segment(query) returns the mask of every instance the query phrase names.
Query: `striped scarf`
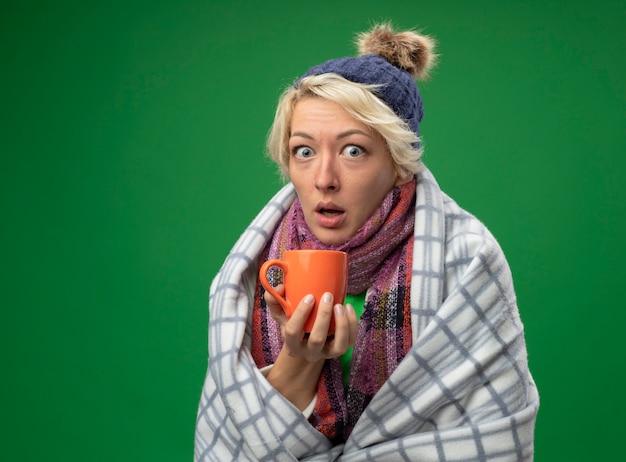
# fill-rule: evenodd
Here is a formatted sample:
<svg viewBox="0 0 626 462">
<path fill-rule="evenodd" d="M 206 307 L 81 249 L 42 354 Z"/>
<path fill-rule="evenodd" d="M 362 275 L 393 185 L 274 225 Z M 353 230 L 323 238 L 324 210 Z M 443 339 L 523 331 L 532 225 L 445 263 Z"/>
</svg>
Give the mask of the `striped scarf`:
<svg viewBox="0 0 626 462">
<path fill-rule="evenodd" d="M 341 368 L 338 359 L 326 360 L 318 385 L 318 398 L 310 422 L 334 443 L 345 441 L 368 404 L 410 349 L 412 344 L 410 291 L 415 213 L 415 180 L 390 190 L 375 212 L 351 239 L 341 245 L 325 245 L 314 236 L 306 224 L 300 202 L 297 198 L 286 213 L 261 257 L 261 261 L 273 258 L 281 258 L 284 251 L 295 249 L 325 249 L 346 251 L 349 257 L 349 270 L 348 293 L 357 294 L 367 290 L 364 311 L 359 324 L 348 386 L 344 391 Z M 271 317 L 263 298 L 264 290 L 257 281 L 252 328 L 252 354 L 258 368 L 274 363 L 283 343 L 278 323 Z M 270 275 L 273 284 L 281 283 L 279 274 Z"/>
</svg>

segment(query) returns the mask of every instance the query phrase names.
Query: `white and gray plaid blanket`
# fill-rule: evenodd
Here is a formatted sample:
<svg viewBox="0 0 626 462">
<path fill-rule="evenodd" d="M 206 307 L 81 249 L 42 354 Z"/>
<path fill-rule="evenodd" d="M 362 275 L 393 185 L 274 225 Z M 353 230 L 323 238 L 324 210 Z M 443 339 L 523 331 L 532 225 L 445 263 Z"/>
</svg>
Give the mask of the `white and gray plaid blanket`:
<svg viewBox="0 0 626 462">
<path fill-rule="evenodd" d="M 307 421 L 305 417 L 267 382 L 255 365 L 250 352 L 250 323 L 259 256 L 296 194 L 291 184 L 283 187 L 263 209 L 237 241 L 211 285 L 209 304 L 209 365 L 198 410 L 195 441 L 195 461 L 447 461 L 527 461 L 533 459 L 534 426 L 539 404 L 538 393 L 528 368 L 522 322 L 519 317 L 509 267 L 497 242 L 485 227 L 442 192 L 430 172 L 418 174 L 414 250 L 411 290 L 413 347 L 366 409 L 346 443 L 335 447 Z"/>
</svg>

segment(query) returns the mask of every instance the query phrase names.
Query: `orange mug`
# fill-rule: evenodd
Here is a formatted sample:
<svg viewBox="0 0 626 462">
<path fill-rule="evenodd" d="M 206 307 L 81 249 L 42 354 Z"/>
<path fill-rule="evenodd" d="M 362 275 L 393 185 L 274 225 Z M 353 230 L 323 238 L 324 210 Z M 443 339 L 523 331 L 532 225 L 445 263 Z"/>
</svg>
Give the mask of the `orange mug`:
<svg viewBox="0 0 626 462">
<path fill-rule="evenodd" d="M 312 294 L 315 298 L 315 304 L 303 327 L 306 334 L 311 331 L 316 318 L 319 300 L 326 291 L 333 294 L 335 303 L 343 303 L 347 292 L 347 280 L 348 258 L 345 252 L 329 250 L 291 250 L 284 252 L 283 259 L 270 259 L 263 263 L 260 270 L 260 282 L 267 291 L 276 298 L 289 318 L 306 294 Z M 278 294 L 267 278 L 267 273 L 270 267 L 276 267 L 282 270 L 285 293 L 284 298 Z M 335 331 L 334 316 L 332 316 L 329 328 L 329 334 Z"/>
</svg>

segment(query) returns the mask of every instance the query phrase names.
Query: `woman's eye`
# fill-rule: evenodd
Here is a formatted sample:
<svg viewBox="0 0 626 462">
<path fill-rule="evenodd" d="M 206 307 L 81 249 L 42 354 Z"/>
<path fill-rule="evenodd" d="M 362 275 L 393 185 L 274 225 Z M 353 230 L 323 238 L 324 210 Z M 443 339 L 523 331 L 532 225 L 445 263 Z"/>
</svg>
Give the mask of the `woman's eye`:
<svg viewBox="0 0 626 462">
<path fill-rule="evenodd" d="M 358 157 L 364 153 L 364 149 L 358 146 L 354 145 L 350 145 L 345 147 L 343 151 L 346 156 L 352 158 Z"/>
<path fill-rule="evenodd" d="M 308 158 L 312 156 L 314 151 L 310 148 L 305 146 L 300 146 L 302 147 L 298 147 L 294 150 L 294 154 L 296 157 L 303 158 Z"/>
</svg>

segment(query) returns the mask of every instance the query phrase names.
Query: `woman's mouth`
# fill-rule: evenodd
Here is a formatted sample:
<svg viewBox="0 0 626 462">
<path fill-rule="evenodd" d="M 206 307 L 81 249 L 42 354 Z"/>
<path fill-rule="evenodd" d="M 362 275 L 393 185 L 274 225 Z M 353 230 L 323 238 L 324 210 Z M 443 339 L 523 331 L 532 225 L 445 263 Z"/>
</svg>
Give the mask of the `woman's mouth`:
<svg viewBox="0 0 626 462">
<path fill-rule="evenodd" d="M 346 212 L 339 207 L 333 204 L 320 204 L 316 209 L 316 215 L 318 224 L 323 227 L 331 228 L 335 228 L 339 226 L 342 222 Z"/>
<path fill-rule="evenodd" d="M 342 211 L 330 209 L 322 209 L 318 212 L 325 216 L 330 217 L 338 215 L 344 212 L 342 212 Z"/>
</svg>

